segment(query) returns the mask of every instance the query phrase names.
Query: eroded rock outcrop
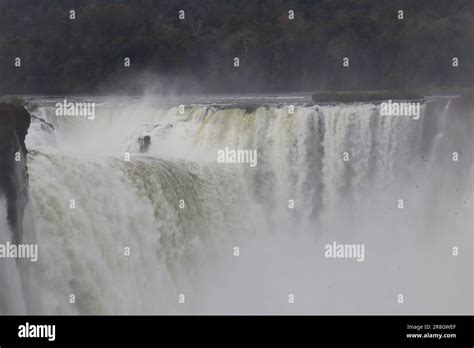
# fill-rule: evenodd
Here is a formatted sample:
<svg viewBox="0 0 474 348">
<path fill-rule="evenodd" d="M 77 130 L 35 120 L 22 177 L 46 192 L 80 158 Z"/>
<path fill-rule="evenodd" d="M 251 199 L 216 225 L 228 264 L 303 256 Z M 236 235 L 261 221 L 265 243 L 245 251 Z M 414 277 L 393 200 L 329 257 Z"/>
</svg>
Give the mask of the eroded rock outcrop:
<svg viewBox="0 0 474 348">
<path fill-rule="evenodd" d="M 28 198 L 27 150 L 25 144 L 25 140 L 31 120 L 29 112 L 23 107 L 4 103 L 0 103 L 0 195 L 4 196 L 6 200 L 8 221 L 12 235 L 12 241 L 20 244 L 23 232 L 23 217 Z"/>
</svg>

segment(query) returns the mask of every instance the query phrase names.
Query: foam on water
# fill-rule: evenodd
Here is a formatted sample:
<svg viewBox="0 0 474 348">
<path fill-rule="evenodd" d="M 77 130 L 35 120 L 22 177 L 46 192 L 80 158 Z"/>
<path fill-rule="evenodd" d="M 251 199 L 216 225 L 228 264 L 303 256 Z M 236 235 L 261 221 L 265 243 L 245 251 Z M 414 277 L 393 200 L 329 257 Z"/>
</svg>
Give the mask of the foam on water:
<svg viewBox="0 0 474 348">
<path fill-rule="evenodd" d="M 286 105 L 270 105 L 253 108 L 221 108 L 214 105 L 187 107 L 183 115 L 177 107 L 160 107 L 150 103 L 136 101 L 125 105 L 104 104 L 97 106 L 95 120 L 56 117 L 52 106 L 41 106 L 36 114 L 55 126 L 55 142 L 43 143 L 39 127 L 31 127 L 27 142 L 31 153 L 29 160 L 31 211 L 40 247 L 40 260 L 35 268 L 41 293 L 42 311 L 49 313 L 397 313 L 465 313 L 471 284 L 463 275 L 466 269 L 463 265 L 452 271 L 454 259 L 449 255 L 453 237 L 446 233 L 448 226 L 458 226 L 453 232 L 461 244 L 471 223 L 472 191 L 444 196 L 447 200 L 438 206 L 432 205 L 433 192 L 437 190 L 431 169 L 438 166 L 432 154 L 430 168 L 421 157 L 424 141 L 423 129 L 428 121 L 424 105 L 420 121 L 404 117 L 381 117 L 375 104 L 363 104 L 296 106 L 294 114 L 289 114 Z M 367 259 L 361 263 L 324 259 L 324 245 L 334 241 L 366 244 Z M 217 151 L 224 148 L 257 150 L 259 165 L 217 164 Z M 138 138 L 151 135 L 149 154 L 138 154 Z M 395 302 L 398 292 L 407 292 L 409 299 L 403 309 Z M 295 293 L 297 300 L 293 306 L 288 305 L 288 293 Z M 407 209 L 397 209 L 397 200 L 404 198 Z M 453 205 L 458 215 L 441 214 Z M 180 293 L 186 294 L 186 305 L 178 304 Z M 438 112 L 447 114 L 448 99 Z M 131 162 L 124 161 L 124 152 L 131 152 Z M 76 304 L 69 303 L 69 294 L 76 294 Z M 234 246 L 240 247 L 240 257 L 233 256 Z M 288 209 L 288 200 L 294 200 L 296 209 Z M 341 160 L 345 151 L 350 155 L 348 163 Z M 75 199 L 76 209 L 70 209 L 70 199 Z M 454 287 L 460 295 L 456 299 L 451 296 Z M 130 247 L 131 256 L 124 256 L 125 247 Z M 180 199 L 185 201 L 185 209 L 179 209 Z"/>
</svg>

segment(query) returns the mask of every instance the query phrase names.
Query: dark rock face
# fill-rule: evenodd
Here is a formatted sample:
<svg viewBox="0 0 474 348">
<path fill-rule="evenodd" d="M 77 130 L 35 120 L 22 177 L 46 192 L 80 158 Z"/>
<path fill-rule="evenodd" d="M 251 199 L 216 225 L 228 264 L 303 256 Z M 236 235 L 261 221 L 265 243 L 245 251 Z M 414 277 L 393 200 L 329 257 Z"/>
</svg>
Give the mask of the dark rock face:
<svg viewBox="0 0 474 348">
<path fill-rule="evenodd" d="M 148 135 L 145 136 L 140 138 L 139 137 L 139 142 L 140 150 L 139 148 L 140 153 L 144 153 L 148 152 L 149 147 L 151 143 L 151 137 Z"/>
<path fill-rule="evenodd" d="M 6 197 L 8 222 L 12 233 L 12 241 L 20 244 L 23 232 L 23 217 L 28 198 L 27 151 L 25 144 L 25 140 L 31 120 L 29 112 L 23 107 L 0 103 L 0 195 Z"/>
</svg>

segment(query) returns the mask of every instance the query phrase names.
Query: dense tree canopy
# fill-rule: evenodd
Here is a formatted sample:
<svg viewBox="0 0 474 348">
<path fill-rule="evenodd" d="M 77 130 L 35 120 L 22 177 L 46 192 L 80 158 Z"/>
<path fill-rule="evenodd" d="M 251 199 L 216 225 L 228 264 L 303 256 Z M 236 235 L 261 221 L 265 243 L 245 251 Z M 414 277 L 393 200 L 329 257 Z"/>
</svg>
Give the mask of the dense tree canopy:
<svg viewBox="0 0 474 348">
<path fill-rule="evenodd" d="M 0 5 L 0 94 L 52 93 L 100 93 L 113 92 L 142 93 L 147 87 L 156 92 L 228 92 L 340 90 L 432 88 L 472 88 L 474 72 L 474 0 L 253 0 L 137 0 L 133 1 L 69 0 L 1 0 Z M 452 57 L 459 57 L 459 67 L 452 68 Z M 342 63 L 344 57 L 350 58 L 350 66 L 345 68 Z M 131 67 L 124 67 L 124 57 L 130 57 Z M 15 67 L 15 57 L 21 57 L 21 68 Z M 178 19 L 180 9 L 186 11 L 184 20 Z M 76 19 L 70 20 L 70 10 L 76 10 Z M 234 57 L 240 58 L 240 67 L 234 67 Z M 398 19 L 398 10 L 403 10 L 404 19 Z M 295 18 L 290 20 L 288 10 L 293 10 Z"/>
</svg>

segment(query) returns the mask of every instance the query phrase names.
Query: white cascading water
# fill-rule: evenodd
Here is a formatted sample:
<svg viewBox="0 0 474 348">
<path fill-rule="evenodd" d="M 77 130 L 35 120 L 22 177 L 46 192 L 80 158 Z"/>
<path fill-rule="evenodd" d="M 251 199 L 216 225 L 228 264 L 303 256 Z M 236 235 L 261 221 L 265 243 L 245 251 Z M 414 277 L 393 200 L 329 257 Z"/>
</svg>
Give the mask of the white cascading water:
<svg viewBox="0 0 474 348">
<path fill-rule="evenodd" d="M 470 269 L 449 253 L 453 243 L 462 243 L 471 225 L 472 190 L 464 187 L 458 194 L 447 195 L 443 204 L 432 206 L 430 195 L 437 190 L 429 164 L 435 166 L 433 156 L 422 160 L 423 132 L 427 119 L 425 103 L 420 120 L 403 117 L 380 117 L 377 104 L 362 104 L 297 106 L 293 115 L 284 105 L 262 105 L 252 109 L 194 105 L 181 114 L 177 107 L 158 106 L 147 101 L 134 101 L 126 104 L 98 103 L 95 119 L 55 116 L 53 104 L 43 103 L 34 114 L 55 126 L 54 131 L 34 121 L 28 134 L 30 195 L 29 218 L 40 249 L 40 256 L 27 282 L 34 295 L 35 312 L 53 314 L 262 313 L 362 314 L 375 313 L 465 313 L 471 310 L 465 301 L 471 301 Z M 364 261 L 325 259 L 324 245 L 333 243 L 365 243 L 366 257 Z M 217 150 L 226 149 L 257 149 L 258 165 L 253 169 L 245 164 L 222 164 L 216 162 Z M 148 154 L 139 154 L 138 137 L 150 134 L 151 144 Z M 404 307 L 395 302 L 398 293 L 404 293 L 407 299 Z M 439 213 L 454 205 L 457 216 Z M 407 206 L 404 210 L 397 209 L 397 201 L 402 198 Z M 288 305 L 289 293 L 295 294 L 296 303 Z M 179 293 L 186 296 L 185 305 L 178 302 Z M 438 112 L 449 109 L 448 98 Z M 295 200 L 295 209 L 288 209 L 289 200 Z M 240 257 L 233 256 L 235 246 L 240 248 Z M 131 161 L 124 161 L 125 152 L 131 153 Z M 126 247 L 130 247 L 130 256 L 123 255 Z M 180 200 L 184 200 L 185 209 L 179 209 Z M 70 303 L 70 294 L 75 294 L 75 303 Z M 341 160 L 346 151 L 350 161 Z M 72 198 L 75 202 L 75 209 L 69 208 Z M 26 310 L 18 303 L 17 312 Z"/>
<path fill-rule="evenodd" d="M 24 297 L 18 294 L 22 294 L 22 286 L 18 266 L 14 259 L 4 259 L 0 264 L 0 313 L 9 314 L 26 314 L 26 309 L 25 304 L 23 298 Z M 7 223 L 7 212 L 5 199 L 1 196 L 0 201 L 0 243 L 3 244 L 11 240 L 10 235 L 10 230 Z"/>
</svg>

